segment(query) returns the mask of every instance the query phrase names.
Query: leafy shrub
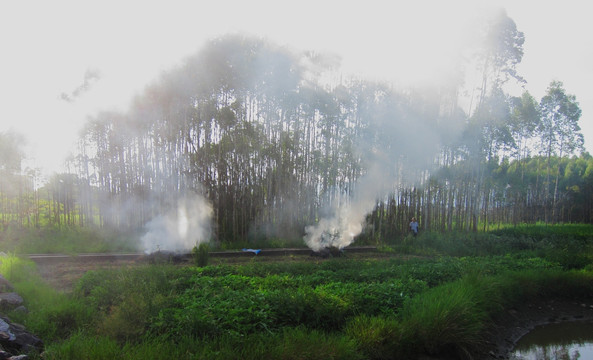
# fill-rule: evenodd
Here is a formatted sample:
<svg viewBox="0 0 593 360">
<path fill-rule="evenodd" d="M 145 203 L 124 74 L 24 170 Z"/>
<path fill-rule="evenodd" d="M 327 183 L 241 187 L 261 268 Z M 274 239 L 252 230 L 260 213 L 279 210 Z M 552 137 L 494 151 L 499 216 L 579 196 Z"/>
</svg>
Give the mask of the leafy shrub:
<svg viewBox="0 0 593 360">
<path fill-rule="evenodd" d="M 159 311 L 152 325 L 152 331 L 159 334 L 168 333 L 182 334 L 187 332 L 204 336 L 217 336 L 224 333 L 239 334 L 251 333 L 270 326 L 269 311 L 263 295 L 259 290 L 250 288 L 248 278 L 235 275 L 231 275 L 220 278 L 216 278 L 201 276 L 195 278 L 192 286 L 174 299 L 173 308 Z"/>
<path fill-rule="evenodd" d="M 331 293 L 348 303 L 348 314 L 389 315 L 393 315 L 397 314 L 406 300 L 411 298 L 427 288 L 426 283 L 420 280 L 411 280 L 403 281 L 398 278 L 388 282 L 374 283 L 332 283 L 320 286 L 315 290 Z"/>
<path fill-rule="evenodd" d="M 336 330 L 343 326 L 348 312 L 348 304 L 342 299 L 332 293 L 326 292 L 321 289 L 314 289 L 307 287 L 301 287 L 297 289 L 278 290 L 271 292 L 269 298 L 271 309 L 279 326 L 289 326 L 289 327 L 302 325 L 314 329 Z"/>
<path fill-rule="evenodd" d="M 400 276 L 404 278 L 415 279 L 425 281 L 430 288 L 444 283 L 458 279 L 463 275 L 466 270 L 463 263 L 459 259 L 448 257 L 443 257 L 436 260 L 420 260 L 412 261 L 400 268 L 401 275 Z"/>
<path fill-rule="evenodd" d="M 124 299 L 119 303 L 114 305 L 109 309 L 108 313 L 104 314 L 99 322 L 97 331 L 99 335 L 102 335 L 115 340 L 121 343 L 128 341 L 138 341 L 145 332 L 148 320 L 150 316 L 149 311 L 149 305 L 146 299 L 138 294 L 131 294 Z"/>
<path fill-rule="evenodd" d="M 582 269 L 593 263 L 593 249 L 592 245 L 586 245 L 576 244 L 575 241 L 567 241 L 562 244 L 558 244 L 543 251 L 543 256 L 551 261 L 556 262 L 562 266 L 565 270 L 578 269 Z"/>
<path fill-rule="evenodd" d="M 193 248 L 192 251 L 192 256 L 193 254 L 195 264 L 199 267 L 204 267 L 208 265 L 209 259 L 209 244 L 207 243 L 202 243 L 198 246 Z"/>
</svg>

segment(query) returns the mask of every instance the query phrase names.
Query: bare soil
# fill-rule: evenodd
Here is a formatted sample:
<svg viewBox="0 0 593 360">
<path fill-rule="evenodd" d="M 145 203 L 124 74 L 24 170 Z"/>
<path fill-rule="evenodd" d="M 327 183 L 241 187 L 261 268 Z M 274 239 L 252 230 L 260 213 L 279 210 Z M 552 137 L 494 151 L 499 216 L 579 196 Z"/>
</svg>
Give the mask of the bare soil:
<svg viewBox="0 0 593 360">
<path fill-rule="evenodd" d="M 39 259 L 35 259 L 38 271 L 43 279 L 56 290 L 64 292 L 68 292 L 72 290 L 77 281 L 88 271 L 102 269 L 110 269 L 133 266 L 147 263 L 158 258 L 147 256 L 141 256 L 135 259 L 124 258 L 96 257 L 82 257 L 73 256 L 69 257 Z M 209 263 L 213 265 L 222 264 L 244 264 L 256 261 L 259 262 L 296 262 L 309 261 L 318 262 L 326 260 L 319 257 L 304 255 L 264 256 L 258 256 L 247 254 L 241 254 L 245 256 L 221 257 L 211 257 Z M 375 258 L 391 256 L 383 254 L 354 253 L 347 256 L 350 258 L 365 258 L 370 257 Z M 191 262 L 186 261 L 178 264 L 180 265 L 189 265 Z"/>
<path fill-rule="evenodd" d="M 36 261 L 39 274 L 47 283 L 55 289 L 62 292 L 71 292 L 77 281 L 87 272 L 91 270 L 106 269 L 110 269 L 136 265 L 139 261 L 135 260 L 113 259 L 97 258 L 91 258 L 79 259 L 74 257 L 69 259 L 59 260 Z"/>
</svg>

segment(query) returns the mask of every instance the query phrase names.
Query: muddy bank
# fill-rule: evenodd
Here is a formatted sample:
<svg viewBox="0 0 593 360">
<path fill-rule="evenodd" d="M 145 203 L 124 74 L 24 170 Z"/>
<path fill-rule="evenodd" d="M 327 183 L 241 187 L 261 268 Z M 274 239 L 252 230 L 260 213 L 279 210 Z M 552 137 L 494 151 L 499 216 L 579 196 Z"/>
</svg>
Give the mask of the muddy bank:
<svg viewBox="0 0 593 360">
<path fill-rule="evenodd" d="M 475 356 L 476 359 L 508 359 L 518 340 L 537 326 L 554 323 L 574 321 L 593 321 L 593 300 L 580 301 L 576 300 L 558 299 L 549 299 L 531 303 L 527 303 L 519 306 L 504 310 L 495 320 L 495 324 L 489 331 L 489 338 L 483 352 Z"/>
</svg>

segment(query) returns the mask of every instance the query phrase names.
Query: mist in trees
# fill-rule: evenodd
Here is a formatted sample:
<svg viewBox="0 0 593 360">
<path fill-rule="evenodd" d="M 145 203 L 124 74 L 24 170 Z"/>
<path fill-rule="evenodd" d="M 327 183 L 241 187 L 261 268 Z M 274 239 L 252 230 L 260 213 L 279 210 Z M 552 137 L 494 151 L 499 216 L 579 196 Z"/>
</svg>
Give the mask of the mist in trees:
<svg viewBox="0 0 593 360">
<path fill-rule="evenodd" d="M 127 112 L 102 112 L 89 120 L 79 140 L 77 152 L 69 163 L 71 174 L 56 175 L 43 188 L 25 187 L 17 194 L 3 183 L 0 189 L 4 230 L 11 226 L 96 226 L 141 232 L 143 249 L 166 248 L 186 250 L 203 241 L 213 240 L 221 243 L 275 238 L 303 240 L 315 250 L 323 246 L 345 247 L 356 239 L 371 243 L 380 238 L 405 234 L 410 217 L 418 217 L 422 230 L 484 230 L 497 224 L 542 221 L 591 222 L 593 159 L 582 153 L 583 140 L 578 124 L 581 113 L 575 96 L 566 93 L 561 82 L 553 81 L 540 103 L 527 92 L 516 98 L 504 92 L 507 81 L 525 82 L 515 69 L 522 59 L 525 37 L 503 11 L 486 23 L 470 60 L 451 69 L 456 76 L 450 83 L 420 88 L 398 88 L 393 85 L 342 75 L 338 57 L 280 46 L 263 39 L 233 35 L 212 40 L 177 68 L 170 69 L 138 95 Z M 1 171 L 27 181 L 32 175 L 19 172 L 19 156 L 10 134 L 0 134 Z M 478 84 L 469 83 L 460 69 L 474 65 L 480 74 Z M 463 98 L 465 85 L 476 89 Z"/>
</svg>

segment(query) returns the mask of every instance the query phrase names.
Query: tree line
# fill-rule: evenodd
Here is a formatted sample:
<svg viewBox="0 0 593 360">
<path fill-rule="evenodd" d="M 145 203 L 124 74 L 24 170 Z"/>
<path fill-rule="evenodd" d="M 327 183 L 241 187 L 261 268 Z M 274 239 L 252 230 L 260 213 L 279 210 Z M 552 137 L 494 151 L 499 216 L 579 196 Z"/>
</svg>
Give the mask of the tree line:
<svg viewBox="0 0 593 360">
<path fill-rule="evenodd" d="M 165 73 L 138 96 L 127 112 L 103 112 L 89 119 L 75 154 L 68 162 L 70 172 L 56 175 L 41 188 L 34 188 L 35 172 L 22 172 L 19 167 L 21 157 L 13 134 L 1 134 L 0 141 L 0 208 L 2 227 L 95 226 L 137 231 L 156 216 L 174 207 L 175 201 L 192 193 L 202 194 L 213 207 L 213 237 L 223 242 L 260 237 L 302 237 L 305 226 L 318 222 L 330 206 L 346 202 L 362 191 L 362 179 L 378 166 L 377 185 L 386 191 L 372 193 L 375 208 L 367 216 L 363 237 L 375 238 L 405 234 L 410 217 L 415 216 L 424 230 L 486 230 L 499 224 L 530 222 L 592 222 L 593 158 L 582 150 L 584 141 L 577 123 L 582 113 L 574 95 L 567 94 L 561 82 L 553 81 L 539 102 L 527 92 L 516 98 L 502 90 L 508 81 L 524 82 L 514 68 L 521 61 L 524 37 L 510 18 L 503 13 L 484 29 L 484 46 L 473 59 L 481 77 L 478 90 L 472 97 L 469 111 L 463 109 L 461 96 L 462 74 L 446 84 L 428 88 L 397 88 L 391 84 L 341 76 L 337 59 L 319 53 L 294 51 L 261 39 L 231 35 L 213 40 L 178 67 Z"/>
</svg>

